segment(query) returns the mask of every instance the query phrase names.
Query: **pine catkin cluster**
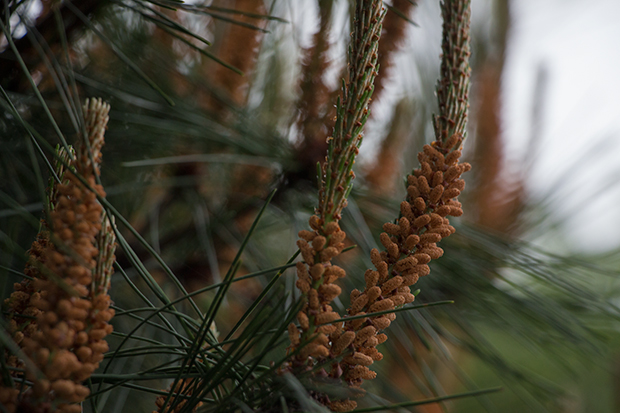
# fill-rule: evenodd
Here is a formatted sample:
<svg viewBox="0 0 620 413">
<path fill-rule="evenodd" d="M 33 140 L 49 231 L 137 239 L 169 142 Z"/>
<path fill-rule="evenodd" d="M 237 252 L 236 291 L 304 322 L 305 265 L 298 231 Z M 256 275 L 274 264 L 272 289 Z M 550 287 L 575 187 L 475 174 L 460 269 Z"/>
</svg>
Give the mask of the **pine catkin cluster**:
<svg viewBox="0 0 620 413">
<path fill-rule="evenodd" d="M 344 269 L 332 264 L 331 260 L 342 252 L 346 235 L 340 228 L 338 223 L 342 209 L 346 206 L 346 199 L 351 189 L 354 176 L 352 168 L 362 140 L 362 129 L 368 117 L 368 105 L 374 89 L 374 81 L 377 74 L 377 50 L 385 11 L 380 0 L 358 0 L 356 4 L 348 58 L 348 79 L 343 86 L 342 99 L 338 101 L 336 121 L 332 137 L 328 138 L 328 150 L 326 158 L 319 170 L 319 204 L 309 223 L 312 230 L 300 230 L 298 243 L 304 262 L 297 263 L 297 286 L 306 299 L 304 307 L 297 316 L 298 325 L 293 323 L 289 324 L 290 352 L 294 353 L 289 368 L 298 372 L 313 370 L 318 366 L 325 366 L 314 375 L 339 377 L 337 358 L 342 357 L 348 349 L 348 333 L 343 335 L 342 323 L 332 323 L 341 316 L 332 309 L 331 302 L 341 294 L 341 289 L 335 282 L 346 275 Z M 356 404 L 350 401 L 331 401 L 327 395 L 320 394 L 314 396 L 331 408 L 336 404 Z"/>
<path fill-rule="evenodd" d="M 355 316 L 391 310 L 413 301 L 414 297 L 409 288 L 421 277 L 430 274 L 429 262 L 442 256 L 444 252 L 436 243 L 455 232 L 447 217 L 462 215 L 461 204 L 456 199 L 465 186 L 464 180 L 459 177 L 471 167 L 466 163 L 457 163 L 461 150 L 449 151 L 462 140 L 455 135 L 444 148 L 434 145 L 426 145 L 419 155 L 421 167 L 408 176 L 407 199 L 401 203 L 400 217 L 396 222 L 384 224 L 380 240 L 385 250 L 380 252 L 376 249 L 371 250 L 371 259 L 375 268 L 367 270 L 365 274 L 366 287 L 363 291 L 353 290 L 348 315 Z M 352 355 L 344 358 L 340 364 L 344 379 L 352 386 L 357 387 L 365 380 L 374 378 L 375 374 L 366 367 L 383 357 L 375 348 L 388 338 L 379 331 L 387 328 L 395 318 L 395 313 L 346 321 L 344 331 L 351 337 Z"/>
<path fill-rule="evenodd" d="M 14 291 L 4 303 L 8 312 L 9 330 L 13 340 L 17 345 L 21 346 L 23 341 L 30 339 L 37 330 L 37 321 L 40 311 L 35 304 L 40 298 L 40 293 L 36 291 L 32 281 L 38 274 L 37 268 L 41 265 L 44 253 L 49 243 L 49 233 L 41 230 L 28 253 L 30 258 L 23 273 L 28 277 L 20 283 L 14 283 Z M 11 413 L 16 411 L 20 392 L 18 388 L 6 384 L 0 386 L 0 404 Z M 15 355 L 6 352 L 7 365 L 15 369 L 24 369 L 24 363 Z M 17 376 L 16 370 L 13 370 L 13 377 Z"/>
<path fill-rule="evenodd" d="M 81 384 L 95 371 L 109 347 L 103 338 L 112 331 L 109 321 L 114 315 L 107 292 L 114 259 L 115 239 L 111 221 L 105 216 L 95 194 L 78 179 L 78 174 L 101 196 L 105 196 L 102 187 L 96 183 L 109 107 L 100 100 L 87 100 L 84 108 L 86 137 L 78 148 L 75 159 L 69 162 L 71 169 L 61 172 L 62 180 L 53 184 L 49 196 L 49 213 L 45 231 L 41 232 L 30 250 L 30 259 L 25 271 L 29 278 L 16 286 L 16 290 L 7 301 L 11 311 L 11 326 L 14 339 L 37 369 L 26 369 L 25 378 L 32 384 L 23 394 L 10 400 L 9 411 L 28 409 L 73 413 L 81 412 L 80 402 L 88 396 L 90 390 Z M 16 392 L 3 388 L 0 394 Z M 69 155 L 63 155 L 60 159 L 69 160 Z M 23 317 L 28 317 L 30 321 L 24 324 Z M 13 357 L 14 364 L 22 364 Z"/>
<path fill-rule="evenodd" d="M 28 253 L 29 258 L 24 270 L 25 278 L 19 283 L 14 283 L 14 291 L 5 302 L 9 323 L 9 330 L 15 343 L 22 347 L 24 339 L 31 339 L 38 329 L 37 319 L 42 311 L 36 306 L 41 297 L 41 293 L 35 289 L 35 281 L 43 276 L 41 271 L 45 266 L 46 251 L 51 248 L 49 227 L 46 220 L 42 219 L 40 223 L 40 230 Z M 17 388 L 6 386 L 0 386 L 0 401 L 10 411 L 16 410 L 19 392 Z M 56 175 L 61 183 L 66 183 L 65 175 L 66 169 L 63 162 L 68 165 L 76 154 L 72 147 L 69 154 L 61 147 L 57 152 L 59 159 L 63 161 L 56 164 Z M 56 181 L 50 180 L 47 199 L 47 209 L 52 212 L 56 207 L 58 195 Z M 7 365 L 15 369 L 25 369 L 24 362 L 15 355 L 7 353 Z M 13 376 L 18 377 L 17 370 L 13 370 Z"/>
<path fill-rule="evenodd" d="M 331 264 L 331 260 L 342 252 L 346 235 L 335 221 L 322 226 L 319 216 L 311 216 L 310 225 L 313 231 L 305 230 L 300 231 L 297 243 L 302 255 L 304 262 L 297 262 L 297 287 L 307 298 L 305 305 L 297 317 L 299 327 L 291 323 L 288 330 L 291 343 L 291 349 L 295 350 L 300 344 L 304 343 L 294 360 L 297 367 L 312 369 L 315 364 L 325 362 L 330 356 L 330 345 L 334 334 L 338 333 L 339 326 L 329 323 L 340 318 L 339 314 L 334 312 L 330 304 L 341 292 L 341 288 L 334 282 L 346 275 L 344 269 Z"/>
<path fill-rule="evenodd" d="M 37 236 L 28 252 L 29 256 L 29 260 L 24 270 L 24 274 L 28 277 L 21 282 L 14 284 L 14 291 L 9 298 L 5 301 L 9 314 L 9 328 L 13 335 L 12 337 L 16 344 L 20 344 L 24 338 L 30 338 L 37 329 L 36 319 L 41 312 L 35 305 L 40 298 L 40 293 L 35 290 L 33 279 L 38 278 L 39 272 L 38 270 L 43 264 L 45 252 L 49 245 L 49 232 L 43 229 Z M 18 367 L 17 357 L 13 355 L 9 357 L 9 364 L 13 367 Z"/>
<path fill-rule="evenodd" d="M 289 327 L 290 349 L 294 351 L 293 370 L 308 369 L 331 362 L 329 373 L 322 369 L 317 374 L 342 379 L 351 387 L 358 388 L 366 380 L 375 378 L 377 374 L 368 367 L 384 357 L 376 348 L 388 338 L 382 331 L 387 328 L 396 317 L 392 311 L 415 300 L 410 288 L 419 278 L 430 273 L 429 262 L 442 256 L 444 252 L 436 243 L 455 232 L 447 216 L 460 216 L 463 212 L 458 197 L 465 185 L 460 176 L 471 168 L 468 163 L 459 163 L 467 118 L 469 79 L 469 36 L 470 0 L 446 0 L 441 4 L 444 21 L 443 32 L 441 76 L 438 85 L 439 113 L 434 119 L 436 141 L 426 146 L 418 156 L 420 167 L 407 177 L 407 199 L 402 202 L 398 219 L 384 225 L 380 240 L 385 250 L 372 249 L 370 258 L 375 268 L 365 271 L 365 290 L 353 290 L 347 316 L 353 318 L 342 324 L 330 305 L 341 289 L 332 283 L 346 273 L 329 262 L 343 249 L 334 243 L 344 241 L 345 236 L 337 224 L 351 187 L 353 177 L 351 169 L 361 141 L 361 130 L 368 114 L 367 105 L 373 89 L 377 46 L 383 16 L 380 1 L 357 1 L 349 60 L 349 82 L 344 89 L 342 105 L 337 105 L 338 113 L 333 138 L 329 139 L 328 155 L 320 170 L 319 207 L 310 221 L 311 231 L 300 231 L 298 244 L 305 262 L 297 264 L 297 286 L 308 299 L 298 318 L 299 327 L 293 323 Z M 354 400 L 332 400 L 321 394 L 318 398 L 333 411 L 350 411 L 358 405 Z"/>
<path fill-rule="evenodd" d="M 297 243 L 304 261 L 297 264 L 297 286 L 307 301 L 297 317 L 298 326 L 293 323 L 289 325 L 290 351 L 295 353 L 290 366 L 294 371 L 313 370 L 318 364 L 330 368 L 339 366 L 333 361 L 347 349 L 346 336 L 342 337 L 342 323 L 332 323 L 341 316 L 332 309 L 331 302 L 342 293 L 335 281 L 347 275 L 343 269 L 330 262 L 343 251 L 346 235 L 340 228 L 338 223 L 354 178 L 352 167 L 362 139 L 362 130 L 368 116 L 368 105 L 374 89 L 373 85 L 377 72 L 377 49 L 381 31 L 381 24 L 385 15 L 381 0 L 361 0 L 356 2 L 348 65 L 348 79 L 343 88 L 342 101 L 338 100 L 336 122 L 332 137 L 328 138 L 328 152 L 319 172 L 319 204 L 309 223 L 312 231 L 300 230 Z M 322 376 L 339 374 L 321 368 L 316 374 Z M 331 402 L 326 395 L 318 395 L 318 399 L 329 406 Z"/>
<path fill-rule="evenodd" d="M 435 118 L 435 141 L 430 145 L 425 145 L 418 155 L 420 167 L 407 177 L 407 199 L 401 203 L 399 218 L 394 222 L 384 224 L 380 239 L 385 251 L 371 250 L 371 260 L 375 268 L 367 270 L 365 274 L 366 287 L 364 291 L 354 290 L 351 294 L 351 304 L 348 310 L 349 317 L 384 311 L 389 311 L 414 300 L 410 288 L 419 278 L 430 273 L 429 262 L 442 256 L 444 251 L 436 244 L 456 230 L 450 224 L 448 216 L 457 217 L 463 215 L 462 206 L 457 198 L 466 185 L 461 175 L 472 167 L 467 163 L 459 163 L 467 119 L 470 69 L 469 64 L 470 49 L 469 41 L 470 5 L 469 0 L 447 0 L 442 2 L 443 30 L 441 75 L 437 88 L 439 104 L 439 114 Z M 394 312 L 384 315 L 357 318 L 345 323 L 343 335 L 349 334 L 352 355 L 344 358 L 339 364 L 344 378 L 352 387 L 360 386 L 363 380 L 372 379 L 377 375 L 368 369 L 369 365 L 383 357 L 375 347 L 387 339 L 386 335 L 379 332 L 389 326 L 395 318 Z"/>
</svg>

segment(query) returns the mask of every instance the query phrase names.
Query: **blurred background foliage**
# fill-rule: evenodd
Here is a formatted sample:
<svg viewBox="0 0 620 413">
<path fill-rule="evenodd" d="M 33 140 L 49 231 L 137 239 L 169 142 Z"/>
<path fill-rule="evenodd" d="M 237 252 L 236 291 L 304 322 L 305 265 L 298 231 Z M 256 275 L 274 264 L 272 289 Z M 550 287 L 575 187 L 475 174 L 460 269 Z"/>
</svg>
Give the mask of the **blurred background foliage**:
<svg viewBox="0 0 620 413">
<path fill-rule="evenodd" d="M 103 97 L 111 106 L 101 179 L 110 202 L 152 248 L 154 256 L 127 227 L 119 227 L 127 242 L 117 251 L 118 267 L 110 293 L 118 309 L 132 309 L 143 305 L 125 282 L 130 278 L 142 292 L 147 290 L 138 267 L 140 262 L 172 300 L 183 296 L 156 258 L 160 256 L 189 292 L 222 281 L 267 194 L 278 189 L 244 251 L 237 276 L 284 265 L 296 250 L 295 241 L 316 204 L 316 163 L 323 160 L 334 117 L 334 105 L 345 69 L 351 3 L 345 0 L 250 0 L 193 2 L 139 0 L 3 1 L 0 53 L 1 114 L 0 119 L 0 255 L 3 297 L 7 297 L 25 264 L 25 252 L 36 235 L 43 202 L 41 184 L 50 176 L 45 163 L 52 158 L 50 146 L 76 140 L 78 103 L 91 96 Z M 528 166 L 507 168 L 502 131 L 502 77 L 510 37 L 511 17 L 509 0 L 474 1 L 471 112 L 466 158 L 473 166 L 464 196 L 465 215 L 457 224 L 457 233 L 442 243 L 446 255 L 432 265 L 432 273 L 420 281 L 417 303 L 454 299 L 454 304 L 401 314 L 389 329 L 384 360 L 376 365 L 379 377 L 366 388 L 394 402 L 437 397 L 501 384 L 503 392 L 415 408 L 420 412 L 521 411 L 608 412 L 620 410 L 617 257 L 613 254 L 564 254 L 537 246 L 541 233 L 553 244 L 553 228 L 561 225 L 547 203 L 528 198 L 525 179 Z M 363 275 L 382 224 L 395 218 L 405 191 L 401 178 L 417 164 L 416 153 L 432 137 L 431 116 L 435 109 L 434 86 L 438 76 L 440 17 L 437 1 L 391 0 L 380 45 L 380 69 L 355 184 L 342 224 L 355 248 L 339 259 L 349 274 L 337 305 L 341 313 L 349 302 L 347 291 L 364 284 Z M 215 318 L 220 337 L 226 336 L 272 277 L 268 275 L 233 283 Z M 130 382 L 97 398 L 98 411 L 150 411 L 155 400 Z M 285 309 L 295 303 L 294 273 L 285 272 L 269 300 Z M 145 354 L 107 367 L 118 376 L 153 365 L 157 362 Z M 532 109 L 536 114 L 544 95 L 546 74 L 541 68 Z M 200 309 L 209 309 L 217 295 L 209 291 L 194 297 Z M 124 316 L 114 319 L 116 331 L 127 332 L 135 325 Z M 276 361 L 286 352 L 284 339 L 267 356 Z M 162 331 L 146 328 L 141 334 L 165 342 Z M 139 385 L 161 390 L 170 381 L 158 380 Z M 535 130 L 531 146 L 536 161 Z"/>
</svg>

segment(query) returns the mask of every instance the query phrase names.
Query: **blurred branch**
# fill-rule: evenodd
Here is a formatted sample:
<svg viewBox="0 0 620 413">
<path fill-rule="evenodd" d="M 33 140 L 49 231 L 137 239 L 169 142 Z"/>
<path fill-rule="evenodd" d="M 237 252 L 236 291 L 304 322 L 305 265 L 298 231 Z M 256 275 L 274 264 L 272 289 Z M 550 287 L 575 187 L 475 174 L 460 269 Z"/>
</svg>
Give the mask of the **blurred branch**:
<svg viewBox="0 0 620 413">
<path fill-rule="evenodd" d="M 34 27 L 26 27 L 30 31 L 37 31 L 53 51 L 58 51 L 61 35 L 58 30 L 55 14 L 59 15 L 68 38 L 84 27 L 84 21 L 76 16 L 67 3 L 58 3 L 58 5 L 50 8 L 46 14 L 39 17 Z M 0 55 L 0 82 L 5 89 L 11 91 L 22 91 L 28 87 L 14 51 L 7 47 Z M 40 62 L 35 46 L 27 35 L 15 41 L 16 49 L 30 68 L 36 67 Z M 109 0 L 77 0 L 70 4 L 86 16 L 91 15 L 104 6 L 109 4 Z M 9 0 L 4 0 L 4 11 L 8 10 Z M 10 16 L 4 15 L 4 19 L 9 22 Z M 45 0 L 50 3 L 53 0 Z"/>
</svg>

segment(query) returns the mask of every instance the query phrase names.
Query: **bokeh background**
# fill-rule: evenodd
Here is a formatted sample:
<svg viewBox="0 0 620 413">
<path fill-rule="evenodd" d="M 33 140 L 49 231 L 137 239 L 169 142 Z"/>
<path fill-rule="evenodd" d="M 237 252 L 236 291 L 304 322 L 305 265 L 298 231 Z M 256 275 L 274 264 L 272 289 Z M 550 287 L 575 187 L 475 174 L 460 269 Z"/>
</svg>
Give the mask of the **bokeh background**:
<svg viewBox="0 0 620 413">
<path fill-rule="evenodd" d="M 0 45 L 0 83 L 4 91 L 0 121 L 0 231 L 3 295 L 7 297 L 36 232 L 43 202 L 37 181 L 47 179 L 45 161 L 52 155 L 43 145 L 42 156 L 30 145 L 28 130 L 52 145 L 75 139 L 74 102 L 99 95 L 112 105 L 101 177 L 109 200 L 148 242 L 190 291 L 220 281 L 263 201 L 273 188 L 279 189 L 244 253 L 243 273 L 283 265 L 295 251 L 296 232 L 304 228 L 316 202 L 316 163 L 323 159 L 346 61 L 351 3 L 345 0 L 248 0 L 176 3 L 140 0 L 51 2 L 39 0 L 4 2 L 5 28 L 9 24 L 13 46 L 4 36 Z M 376 364 L 379 377 L 367 389 L 392 402 L 422 399 L 502 385 L 502 392 L 418 407 L 416 412 L 543 411 L 566 412 L 612 412 L 620 410 L 619 270 L 620 222 L 619 206 L 620 80 L 616 75 L 620 62 L 619 2 L 611 0 L 473 0 L 472 5 L 472 77 L 470 123 L 465 156 L 473 166 L 463 198 L 465 214 L 456 224 L 457 233 L 442 244 L 445 254 L 418 285 L 421 290 L 416 302 L 454 300 L 454 304 L 401 315 L 389 329 L 384 360 Z M 436 108 L 434 89 L 440 68 L 441 21 L 438 1 L 391 0 L 379 49 L 381 67 L 356 173 L 355 187 L 342 223 L 354 248 L 340 260 L 349 273 L 343 291 L 361 286 L 370 248 L 376 247 L 381 225 L 394 219 L 406 191 L 401 179 L 417 164 L 416 152 L 433 138 L 431 117 Z M 224 335 L 259 294 L 267 279 L 258 278 L 234 284 L 215 323 Z M 150 411 L 152 402 L 128 387 L 98 402 L 103 411 Z M 148 252 L 126 228 L 121 228 L 135 254 L 172 298 L 180 294 Z M 118 306 L 129 309 L 138 304 L 117 275 L 110 293 Z M 116 255 L 129 278 L 141 285 L 130 254 L 121 248 Z M 295 302 L 294 273 L 283 275 L 281 290 L 293 293 L 285 305 Z M 111 369 L 120 374 L 150 363 L 146 357 Z M 342 312 L 350 300 L 345 292 L 337 304 Z M 129 329 L 132 322 L 118 319 L 115 329 Z M 197 301 L 207 307 L 213 297 L 204 293 Z M 24 129 L 11 104 L 30 128 Z M 26 72 L 20 66 L 15 49 L 25 62 Z"/>
</svg>

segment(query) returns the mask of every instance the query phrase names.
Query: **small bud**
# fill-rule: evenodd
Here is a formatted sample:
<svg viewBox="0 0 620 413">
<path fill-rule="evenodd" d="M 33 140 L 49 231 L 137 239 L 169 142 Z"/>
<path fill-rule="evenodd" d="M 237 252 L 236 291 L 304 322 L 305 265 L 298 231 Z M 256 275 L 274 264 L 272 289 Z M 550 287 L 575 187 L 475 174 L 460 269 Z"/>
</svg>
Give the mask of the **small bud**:
<svg viewBox="0 0 620 413">
<path fill-rule="evenodd" d="M 302 230 L 298 232 L 298 237 L 305 240 L 305 241 L 310 242 L 318 235 L 315 232 L 306 230 Z"/>
<path fill-rule="evenodd" d="M 411 250 L 418 244 L 420 239 L 419 236 L 415 235 L 412 235 L 408 236 L 405 242 L 405 244 L 408 250 Z"/>
<path fill-rule="evenodd" d="M 326 242 L 326 238 L 322 236 L 316 236 L 312 241 L 312 246 L 315 251 L 318 252 L 322 250 Z"/>
<path fill-rule="evenodd" d="M 369 309 L 369 313 L 381 312 L 382 311 L 392 310 L 394 307 L 394 302 L 390 299 L 383 299 L 385 300 L 378 301 L 371 305 Z"/>
<path fill-rule="evenodd" d="M 303 293 L 308 293 L 311 289 L 311 287 L 307 280 L 302 279 L 298 279 L 296 282 L 296 287 Z"/>
<path fill-rule="evenodd" d="M 374 361 L 379 361 L 383 359 L 383 354 L 381 354 L 374 346 L 370 346 L 368 347 L 363 348 L 359 351 L 361 352 L 372 359 Z"/>
<path fill-rule="evenodd" d="M 393 244 L 393 241 L 392 241 L 387 233 L 384 232 L 380 234 L 380 241 L 381 243 L 386 249 L 390 247 L 389 246 Z"/>
<path fill-rule="evenodd" d="M 441 241 L 441 235 L 436 233 L 427 232 L 421 235 L 420 236 L 420 243 L 423 244 L 429 244 L 436 243 L 440 241 Z"/>
<path fill-rule="evenodd" d="M 308 264 L 310 265 L 314 263 L 314 252 L 311 246 L 305 240 L 301 239 L 296 242 L 296 243 L 300 250 L 302 255 L 303 260 Z"/>
<path fill-rule="evenodd" d="M 444 194 L 444 187 L 441 183 L 432 189 L 430 194 L 429 195 L 429 202 L 435 204 L 441 199 L 443 194 Z"/>
<path fill-rule="evenodd" d="M 426 264 L 420 264 L 415 267 L 415 269 L 416 273 L 420 276 L 425 276 L 429 274 L 430 272 L 430 267 Z"/>
<path fill-rule="evenodd" d="M 415 216 L 409 203 L 405 201 L 402 201 L 400 205 L 400 210 L 402 215 L 408 219 L 410 223 L 415 220 Z"/>
<path fill-rule="evenodd" d="M 367 317 L 363 317 L 363 318 L 356 319 L 348 322 L 350 326 L 353 330 L 357 330 L 358 329 L 363 325 L 365 324 L 368 319 Z M 358 313 L 354 315 L 363 315 L 367 313 L 363 312 L 358 312 Z"/>
<path fill-rule="evenodd" d="M 360 352 L 356 352 L 351 355 L 347 356 L 343 358 L 343 362 L 344 362 L 351 365 L 358 365 L 367 366 L 372 364 L 373 362 L 372 358 Z"/>
<path fill-rule="evenodd" d="M 313 280 L 319 280 L 324 273 L 325 272 L 325 268 L 323 264 L 316 264 L 311 267 L 310 272 L 311 275 Z"/>
<path fill-rule="evenodd" d="M 451 207 L 450 207 L 446 205 L 441 205 L 443 206 L 438 207 L 435 212 L 442 217 L 444 217 L 448 216 L 451 212 Z"/>
<path fill-rule="evenodd" d="M 315 215 L 314 215 L 310 217 L 309 222 L 310 227 L 316 231 L 319 231 L 321 228 L 321 221 L 319 217 Z"/>
<path fill-rule="evenodd" d="M 367 294 L 362 294 L 353 301 L 348 312 L 352 315 L 356 315 L 368 302 L 368 298 L 369 298 Z"/>
<path fill-rule="evenodd" d="M 458 207 L 452 207 L 451 206 L 449 215 L 456 217 L 462 216 L 463 215 L 463 211 L 462 208 Z"/>
<path fill-rule="evenodd" d="M 454 165 L 450 166 L 444 175 L 444 180 L 449 183 L 450 183 L 455 179 L 459 177 L 461 173 L 461 168 L 458 167 L 460 166 Z"/>
<path fill-rule="evenodd" d="M 346 238 L 346 233 L 343 231 L 339 231 L 334 233 L 330 236 L 330 240 L 329 242 L 330 246 L 334 246 L 341 242 L 343 242 Z"/>
<path fill-rule="evenodd" d="M 397 307 L 398 307 L 404 304 L 405 302 L 405 297 L 401 294 L 397 294 L 389 298 L 394 302 L 394 306 Z"/>
<path fill-rule="evenodd" d="M 295 346 L 299 345 L 300 341 L 299 335 L 299 331 L 295 325 L 294 323 L 290 323 L 288 327 L 288 332 L 289 340 L 293 346 Z"/>
<path fill-rule="evenodd" d="M 437 171 L 435 172 L 434 173 L 431 182 L 431 186 L 434 188 L 438 186 L 438 185 L 442 185 L 443 181 L 444 181 L 443 176 L 443 172 L 441 171 Z"/>
<path fill-rule="evenodd" d="M 416 199 L 415 197 L 413 204 L 416 209 L 420 212 L 424 212 L 426 208 L 426 203 L 422 197 L 417 197 Z"/>
<path fill-rule="evenodd" d="M 399 225 L 391 223 L 385 223 L 382 228 L 386 232 L 391 235 L 395 235 L 396 236 L 400 234 L 401 232 Z"/>
<path fill-rule="evenodd" d="M 328 262 L 334 257 L 338 255 L 339 253 L 338 249 L 337 249 L 333 247 L 328 247 L 321 251 L 320 256 L 322 262 Z"/>
<path fill-rule="evenodd" d="M 319 292 L 323 298 L 324 303 L 328 303 L 340 295 L 341 291 L 341 289 L 338 285 L 334 284 L 324 284 L 319 287 Z"/>
<path fill-rule="evenodd" d="M 403 277 L 403 285 L 409 286 L 414 284 L 418 281 L 419 277 L 420 276 L 416 273 L 411 273 L 413 274 L 409 274 Z"/>
<path fill-rule="evenodd" d="M 428 254 L 431 258 L 432 259 L 437 259 L 444 255 L 443 254 L 444 252 L 442 248 L 435 246 L 430 246 L 428 247 L 423 249 L 422 252 Z"/>
<path fill-rule="evenodd" d="M 338 231 L 340 231 L 340 228 L 337 222 L 330 222 L 326 225 L 325 229 L 325 233 L 326 235 L 330 235 Z"/>
<path fill-rule="evenodd" d="M 414 220 L 413 225 L 418 228 L 421 228 L 425 226 L 431 221 L 431 217 L 427 214 L 425 214 L 420 216 Z"/>
<path fill-rule="evenodd" d="M 370 251 L 370 255 L 371 261 L 376 268 L 378 269 L 382 260 L 379 251 L 375 248 L 374 248 Z"/>
<path fill-rule="evenodd" d="M 410 221 L 405 217 L 401 217 L 398 224 L 399 230 L 399 234 L 392 234 L 395 235 L 401 235 L 402 237 L 406 237 L 409 235 L 410 229 Z"/>
<path fill-rule="evenodd" d="M 413 268 L 417 263 L 417 260 L 413 257 L 410 256 L 402 259 L 395 264 L 394 269 L 395 270 L 399 272 L 402 272 L 409 268 Z"/>
<path fill-rule="evenodd" d="M 355 332 L 351 331 L 345 331 L 337 340 L 332 347 L 332 352 L 336 355 L 340 354 L 343 351 L 351 344 L 356 337 Z"/>
<path fill-rule="evenodd" d="M 311 309 L 316 310 L 318 309 L 320 305 L 318 297 L 318 293 L 317 290 L 311 289 L 309 289 L 308 293 L 307 291 L 308 297 L 308 304 Z"/>
<path fill-rule="evenodd" d="M 419 177 L 418 178 L 418 188 L 421 194 L 423 195 L 427 195 L 430 191 L 430 187 L 428 183 L 427 179 L 425 176 L 421 176 Z"/>
<path fill-rule="evenodd" d="M 360 365 L 356 365 L 355 367 L 347 372 L 346 377 L 347 379 L 352 380 L 358 379 L 369 380 L 376 378 L 376 373 L 370 370 L 366 366 Z"/>
<path fill-rule="evenodd" d="M 431 257 L 427 254 L 421 253 L 415 253 L 413 257 L 417 260 L 418 264 L 419 265 L 426 264 L 431 261 Z"/>
<path fill-rule="evenodd" d="M 387 317 L 383 316 L 379 317 L 376 317 L 371 321 L 373 325 L 378 329 L 376 330 L 382 330 L 387 328 L 390 326 L 391 322 Z"/>
<path fill-rule="evenodd" d="M 418 186 L 411 185 L 407 187 L 407 192 L 409 196 L 411 199 L 415 199 L 420 196 L 420 190 L 416 187 Z"/>
<path fill-rule="evenodd" d="M 460 194 L 460 191 L 456 188 L 453 187 L 444 191 L 442 196 L 441 197 L 442 200 L 446 201 L 456 197 Z"/>
<path fill-rule="evenodd" d="M 427 162 L 421 162 L 420 168 L 421 174 L 421 176 L 430 176 L 432 173 L 432 169 L 429 163 Z"/>
<path fill-rule="evenodd" d="M 364 277 L 366 282 L 366 289 L 370 289 L 376 285 L 379 279 L 379 272 L 368 269 L 365 273 Z"/>
<path fill-rule="evenodd" d="M 402 284 L 403 280 L 401 276 L 395 276 L 384 283 L 381 287 L 381 291 L 384 296 L 396 289 Z"/>
<path fill-rule="evenodd" d="M 455 147 L 455 145 L 458 145 L 462 138 L 460 134 L 454 134 L 445 142 L 444 147 L 445 150 L 448 151 Z M 457 150 L 450 153 L 461 152 Z M 459 153 L 457 157 L 457 160 L 460 155 L 460 153 Z M 446 158 L 446 163 L 448 160 L 448 158 Z"/>
<path fill-rule="evenodd" d="M 326 268 L 326 276 L 328 275 L 332 275 L 336 277 L 337 278 L 343 278 L 347 275 L 344 269 L 338 266 L 334 265 L 333 265 Z"/>
<path fill-rule="evenodd" d="M 297 315 L 297 319 L 299 323 L 301 328 L 305 331 L 309 329 L 309 320 L 307 315 L 303 312 L 299 312 Z"/>
<path fill-rule="evenodd" d="M 368 299 L 367 303 L 373 303 L 381 294 L 381 289 L 379 286 L 375 286 L 371 288 L 366 292 Z"/>
<path fill-rule="evenodd" d="M 376 328 L 373 326 L 366 326 L 357 332 L 355 336 L 355 345 L 359 346 L 364 344 L 369 338 L 373 337 L 376 333 Z"/>
<path fill-rule="evenodd" d="M 378 271 L 380 276 L 379 278 L 379 282 L 381 282 L 387 278 L 388 276 L 388 265 L 383 259 L 386 259 L 387 257 L 384 258 L 383 255 L 386 252 L 383 252 L 382 255 L 382 261 L 381 261 L 377 267 L 377 271 Z"/>
<path fill-rule="evenodd" d="M 458 179 L 454 181 L 449 185 L 448 189 L 452 189 L 453 188 L 457 189 L 462 192 L 465 187 L 465 181 L 462 179 Z"/>
<path fill-rule="evenodd" d="M 379 343 L 377 338 L 373 336 L 373 337 L 368 338 L 364 344 L 365 347 L 376 347 Z"/>
</svg>

